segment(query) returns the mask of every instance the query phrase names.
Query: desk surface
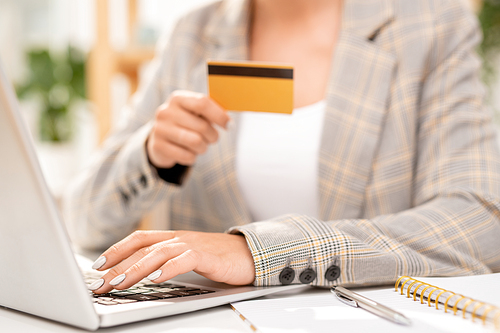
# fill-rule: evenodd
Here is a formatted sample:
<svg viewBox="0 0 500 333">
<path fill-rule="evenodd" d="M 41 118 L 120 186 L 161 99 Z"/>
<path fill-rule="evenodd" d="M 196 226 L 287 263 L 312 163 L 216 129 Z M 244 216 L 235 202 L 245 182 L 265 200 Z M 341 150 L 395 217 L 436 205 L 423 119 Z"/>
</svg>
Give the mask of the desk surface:
<svg viewBox="0 0 500 333">
<path fill-rule="evenodd" d="M 191 313 L 162 318 L 131 324 L 109 328 L 100 329 L 98 332 L 159 332 L 204 332 L 243 332 L 247 333 L 252 331 L 234 312 L 229 305 L 225 305 L 210 309 L 202 310 Z M 5 308 L 0 308 L 0 325 L 2 332 L 21 332 L 32 333 L 30 332 L 42 333 L 46 332 L 59 333 L 87 332 L 87 331 L 33 316 Z"/>
</svg>

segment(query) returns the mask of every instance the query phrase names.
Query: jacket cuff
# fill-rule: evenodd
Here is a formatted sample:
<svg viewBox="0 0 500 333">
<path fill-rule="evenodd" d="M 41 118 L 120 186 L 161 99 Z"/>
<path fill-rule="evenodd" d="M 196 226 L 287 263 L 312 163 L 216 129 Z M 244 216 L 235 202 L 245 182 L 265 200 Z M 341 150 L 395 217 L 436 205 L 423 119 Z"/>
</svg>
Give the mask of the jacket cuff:
<svg viewBox="0 0 500 333">
<path fill-rule="evenodd" d="M 187 176 L 189 170 L 188 166 L 177 164 L 170 168 L 158 168 L 153 165 L 149 159 L 148 160 L 152 168 L 154 168 L 159 178 L 168 183 L 178 185 L 182 185 Z"/>
<path fill-rule="evenodd" d="M 246 239 L 254 260 L 255 268 L 255 278 L 254 285 L 261 286 L 279 285 L 283 284 L 280 274 L 287 266 L 294 270 L 295 276 L 290 283 L 301 283 L 300 274 L 309 268 L 315 270 L 316 278 L 310 283 L 319 286 L 337 285 L 342 279 L 343 271 L 342 264 L 339 258 L 339 243 L 342 237 L 327 224 L 311 217 L 293 214 L 284 216 L 271 220 L 233 227 L 227 231 L 232 234 L 243 234 Z M 336 271 L 336 278 L 332 280 L 332 269 Z"/>
<path fill-rule="evenodd" d="M 167 192 L 174 191 L 178 186 L 170 186 L 160 179 L 154 167 L 149 162 L 146 150 L 146 141 L 152 128 L 151 122 L 144 125 L 128 138 L 120 153 L 127 162 L 119 164 L 125 165 L 128 171 L 123 174 L 127 175 L 121 181 L 118 189 L 122 202 L 128 207 L 135 206 L 139 203 L 143 202 L 145 206 L 149 202 L 156 201 L 159 197 L 163 197 Z M 144 200 L 132 200 L 136 198 Z"/>
</svg>

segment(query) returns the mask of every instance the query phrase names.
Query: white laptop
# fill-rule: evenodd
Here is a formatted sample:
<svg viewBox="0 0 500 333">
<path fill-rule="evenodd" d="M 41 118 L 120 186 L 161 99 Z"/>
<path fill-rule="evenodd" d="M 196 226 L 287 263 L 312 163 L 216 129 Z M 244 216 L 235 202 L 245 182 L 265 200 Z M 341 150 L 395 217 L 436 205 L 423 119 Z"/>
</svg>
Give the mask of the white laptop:
<svg viewBox="0 0 500 333">
<path fill-rule="evenodd" d="M 43 178 L 30 136 L 20 114 L 15 94 L 0 65 L 0 290 L 0 306 L 6 307 L 90 330 L 193 311 L 300 287 L 299 285 L 271 287 L 231 286 L 211 281 L 191 272 L 159 285 L 143 282 L 124 292 L 96 297 L 86 288 L 92 278 L 84 277 L 77 263 L 61 217 Z"/>
</svg>

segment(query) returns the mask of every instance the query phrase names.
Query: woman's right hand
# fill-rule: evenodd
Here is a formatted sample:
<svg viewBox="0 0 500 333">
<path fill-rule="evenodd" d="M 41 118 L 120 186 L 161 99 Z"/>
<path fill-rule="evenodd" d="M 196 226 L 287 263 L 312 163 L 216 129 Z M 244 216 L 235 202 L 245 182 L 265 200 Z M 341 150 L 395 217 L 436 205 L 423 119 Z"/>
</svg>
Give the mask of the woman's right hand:
<svg viewBox="0 0 500 333">
<path fill-rule="evenodd" d="M 209 144 L 215 143 L 218 139 L 218 132 L 214 127 L 215 123 L 225 129 L 230 118 L 225 111 L 219 105 L 204 94 L 187 91 L 174 91 L 168 101 L 158 107 L 153 128 L 147 140 L 146 147 L 150 162 L 157 168 L 170 168 L 177 164 L 189 166 L 193 165 L 198 154 L 203 154 L 207 149 Z"/>
</svg>

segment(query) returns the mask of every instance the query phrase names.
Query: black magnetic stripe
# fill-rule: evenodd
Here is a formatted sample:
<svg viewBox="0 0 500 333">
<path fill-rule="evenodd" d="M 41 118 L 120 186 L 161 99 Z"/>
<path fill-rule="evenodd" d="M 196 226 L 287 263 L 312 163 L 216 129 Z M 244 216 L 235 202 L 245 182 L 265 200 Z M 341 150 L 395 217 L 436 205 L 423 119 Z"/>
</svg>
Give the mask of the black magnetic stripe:
<svg viewBox="0 0 500 333">
<path fill-rule="evenodd" d="M 215 65 L 208 65 L 208 75 L 221 75 L 240 76 L 263 77 L 270 78 L 274 78 L 293 79 L 293 69 L 279 68 L 250 67 L 233 66 Z"/>
</svg>

